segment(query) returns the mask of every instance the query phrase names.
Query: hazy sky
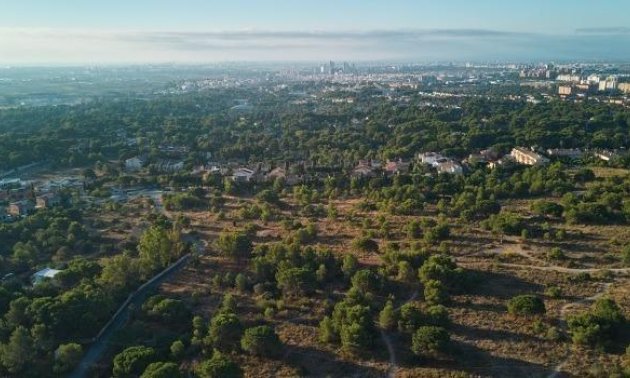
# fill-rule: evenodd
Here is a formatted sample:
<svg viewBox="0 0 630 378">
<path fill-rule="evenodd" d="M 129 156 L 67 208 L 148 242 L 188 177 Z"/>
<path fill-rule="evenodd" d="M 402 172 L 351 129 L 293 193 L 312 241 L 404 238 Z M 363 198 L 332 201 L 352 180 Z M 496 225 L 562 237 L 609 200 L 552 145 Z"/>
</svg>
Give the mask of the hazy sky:
<svg viewBox="0 0 630 378">
<path fill-rule="evenodd" d="M 630 0 L 624 0 L 386 0 L 315 0 L 223 0 L 0 0 L 0 64 L 187 62 L 203 62 L 233 60 L 405 60 L 524 60 L 561 59 L 630 60 Z"/>
</svg>

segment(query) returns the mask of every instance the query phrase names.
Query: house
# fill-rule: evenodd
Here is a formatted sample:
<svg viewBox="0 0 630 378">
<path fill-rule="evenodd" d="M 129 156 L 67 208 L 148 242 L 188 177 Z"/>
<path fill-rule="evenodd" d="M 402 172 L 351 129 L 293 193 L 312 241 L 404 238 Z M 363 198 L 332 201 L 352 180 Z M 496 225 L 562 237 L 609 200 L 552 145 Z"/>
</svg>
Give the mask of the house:
<svg viewBox="0 0 630 378">
<path fill-rule="evenodd" d="M 584 154 L 582 150 L 578 149 L 565 149 L 556 148 L 552 149 L 547 149 L 546 153 L 550 156 L 555 157 L 561 157 L 575 159 L 581 158 Z"/>
<path fill-rule="evenodd" d="M 34 209 L 32 201 L 28 200 L 22 200 L 20 201 L 14 202 L 9 205 L 8 211 L 10 215 L 17 217 L 25 216 L 31 213 Z"/>
<path fill-rule="evenodd" d="M 418 155 L 418 159 L 424 164 L 434 166 L 436 165 L 438 161 L 445 159 L 441 154 L 434 152 L 426 152 L 424 153 L 419 153 Z"/>
<path fill-rule="evenodd" d="M 142 157 L 136 157 L 130 158 L 125 160 L 125 169 L 128 171 L 137 171 L 142 169 L 146 164 L 146 159 Z"/>
<path fill-rule="evenodd" d="M 356 166 L 353 169 L 350 176 L 359 178 L 364 177 L 373 177 L 376 175 L 375 168 L 372 164 L 372 162 L 367 160 L 360 160 Z"/>
<path fill-rule="evenodd" d="M 392 161 L 388 160 L 386 164 L 384 169 L 387 174 L 401 174 L 408 173 L 410 169 L 410 162 L 406 162 L 400 159 L 396 161 Z"/>
<path fill-rule="evenodd" d="M 455 175 L 463 174 L 463 170 L 462 166 L 454 161 L 450 160 L 445 162 L 439 163 L 437 167 L 438 173 L 457 174 Z"/>
<path fill-rule="evenodd" d="M 255 171 L 251 169 L 243 167 L 242 167 L 235 170 L 232 175 L 232 181 L 237 182 L 251 182 L 255 174 Z"/>
<path fill-rule="evenodd" d="M 599 151 L 595 152 L 595 156 L 601 160 L 609 162 L 607 161 L 609 161 L 618 155 L 615 152 L 606 150 L 602 150 L 604 151 Z"/>
<path fill-rule="evenodd" d="M 59 205 L 61 201 L 60 197 L 55 193 L 46 193 L 36 197 L 36 208 L 48 208 Z"/>
<path fill-rule="evenodd" d="M 61 272 L 61 270 L 54 269 L 50 268 L 47 267 L 35 273 L 31 276 L 31 281 L 33 285 L 36 285 L 42 282 L 47 279 L 51 279 L 55 277 L 57 274 Z"/>
<path fill-rule="evenodd" d="M 165 160 L 161 160 L 151 165 L 151 169 L 152 168 L 159 172 L 168 173 L 172 173 L 181 171 L 184 167 L 184 161 Z"/>
<path fill-rule="evenodd" d="M 516 147 L 512 149 L 510 154 L 514 159 L 517 162 L 521 164 L 534 166 L 535 165 L 543 165 L 548 163 L 549 161 L 547 158 L 535 152 L 522 147 Z"/>
</svg>

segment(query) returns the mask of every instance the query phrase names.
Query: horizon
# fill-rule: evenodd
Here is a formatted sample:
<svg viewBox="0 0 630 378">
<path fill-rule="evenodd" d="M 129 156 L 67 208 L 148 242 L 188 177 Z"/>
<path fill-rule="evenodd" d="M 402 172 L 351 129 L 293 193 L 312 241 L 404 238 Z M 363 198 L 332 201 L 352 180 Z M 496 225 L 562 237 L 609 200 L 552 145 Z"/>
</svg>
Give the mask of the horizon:
<svg viewBox="0 0 630 378">
<path fill-rule="evenodd" d="M 485 62 L 548 61 L 611 61 L 626 62 L 630 60 L 630 29 L 623 17 L 630 11 L 630 4 L 615 0 L 598 3 L 596 7 L 591 2 L 561 0 L 548 4 L 541 0 L 505 4 L 496 0 L 473 4 L 460 0 L 450 0 L 437 4 L 426 1 L 395 0 L 387 4 L 376 1 L 360 2 L 352 0 L 337 4 L 329 0 L 297 5 L 286 0 L 268 1 L 263 4 L 245 0 L 226 3 L 189 0 L 179 2 L 139 0 L 130 5 L 118 0 L 102 4 L 79 4 L 71 0 L 61 0 L 53 4 L 40 0 L 7 3 L 0 18 L 0 65 L 37 66 L 180 64 L 204 64 L 234 62 L 315 62 L 324 60 L 390 62 L 481 61 Z"/>
</svg>

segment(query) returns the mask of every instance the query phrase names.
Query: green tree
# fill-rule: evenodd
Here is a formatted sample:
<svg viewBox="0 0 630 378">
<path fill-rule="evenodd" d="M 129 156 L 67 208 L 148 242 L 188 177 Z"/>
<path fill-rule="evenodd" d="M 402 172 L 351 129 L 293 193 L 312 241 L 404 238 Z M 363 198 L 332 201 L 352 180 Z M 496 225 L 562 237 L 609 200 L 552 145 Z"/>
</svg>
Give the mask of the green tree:
<svg viewBox="0 0 630 378">
<path fill-rule="evenodd" d="M 355 255 L 350 254 L 346 254 L 343 259 L 342 262 L 342 271 L 346 277 L 350 278 L 355 273 L 358 268 L 358 260 Z"/>
<path fill-rule="evenodd" d="M 62 373 L 68 372 L 76 366 L 79 362 L 83 354 L 83 350 L 80 344 L 74 343 L 68 343 L 59 345 L 55 352 L 55 363 L 54 368 L 55 372 Z"/>
<path fill-rule="evenodd" d="M 336 334 L 332 320 L 329 316 L 325 316 L 319 325 L 319 338 L 321 342 L 326 343 L 330 343 L 336 340 Z"/>
<path fill-rule="evenodd" d="M 131 346 L 115 356 L 113 362 L 113 377 L 131 377 L 140 375 L 151 362 L 153 362 L 156 357 L 156 353 L 154 349 L 146 346 Z"/>
<path fill-rule="evenodd" d="M 425 301 L 431 305 L 444 304 L 448 301 L 448 294 L 440 281 L 434 280 L 429 280 L 424 283 L 424 295 Z"/>
<path fill-rule="evenodd" d="M 282 348 L 282 344 L 278 336 L 271 327 L 264 325 L 246 329 L 241 340 L 241 348 L 248 353 L 255 355 L 271 357 L 278 356 Z"/>
<path fill-rule="evenodd" d="M 236 315 L 232 313 L 222 312 L 214 316 L 209 327 L 208 335 L 206 338 L 206 344 L 212 347 L 223 351 L 236 350 L 242 335 L 242 326 L 240 321 Z"/>
<path fill-rule="evenodd" d="M 171 344 L 170 349 L 171 355 L 174 359 L 178 360 L 182 358 L 183 357 L 185 353 L 185 348 L 186 350 L 184 343 L 180 340 L 176 340 Z"/>
<path fill-rule="evenodd" d="M 522 315 L 526 316 L 531 315 L 544 314 L 546 310 L 544 302 L 540 297 L 533 295 L 519 295 L 509 300 L 507 304 L 508 312 L 513 315 Z"/>
<path fill-rule="evenodd" d="M 143 233 L 138 244 L 138 250 L 140 259 L 144 268 L 151 272 L 158 270 L 167 266 L 172 262 L 175 257 L 173 251 L 175 247 L 170 239 L 166 230 L 159 226 L 152 226 Z"/>
<path fill-rule="evenodd" d="M 224 232 L 219 235 L 217 242 L 217 247 L 222 255 L 238 260 L 249 257 L 252 250 L 252 243 L 247 234 L 240 232 Z"/>
<path fill-rule="evenodd" d="M 396 326 L 397 322 L 397 315 L 391 300 L 386 303 L 384 307 L 379 314 L 379 324 L 382 329 L 388 330 L 392 330 Z"/>
<path fill-rule="evenodd" d="M 0 361 L 7 371 L 13 374 L 18 374 L 32 361 L 34 349 L 33 342 L 27 329 L 22 326 L 18 326 L 13 331 L 10 336 L 8 343 L 0 345 Z"/>
<path fill-rule="evenodd" d="M 234 362 L 217 350 L 214 350 L 212 357 L 208 360 L 201 363 L 196 367 L 195 372 L 199 378 L 239 378 L 243 375 L 241 368 Z"/>
<path fill-rule="evenodd" d="M 177 364 L 170 362 L 155 362 L 148 365 L 140 377 L 141 378 L 181 378 L 182 375 Z"/>
<path fill-rule="evenodd" d="M 277 287 L 282 291 L 285 296 L 299 296 L 311 293 L 315 288 L 315 278 L 313 272 L 305 268 L 290 268 L 279 270 L 276 275 Z"/>
<path fill-rule="evenodd" d="M 412 340 L 412 345 L 411 349 L 414 354 L 421 356 L 424 356 L 444 352 L 449 344 L 450 336 L 444 328 L 433 326 L 421 326 L 413 333 Z"/>
</svg>

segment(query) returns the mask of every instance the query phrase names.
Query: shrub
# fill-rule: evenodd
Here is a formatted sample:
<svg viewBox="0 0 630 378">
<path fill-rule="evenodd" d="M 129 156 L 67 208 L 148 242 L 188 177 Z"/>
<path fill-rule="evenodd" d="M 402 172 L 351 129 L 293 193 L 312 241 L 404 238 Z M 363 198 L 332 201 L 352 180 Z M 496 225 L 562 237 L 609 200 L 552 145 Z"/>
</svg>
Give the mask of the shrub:
<svg viewBox="0 0 630 378">
<path fill-rule="evenodd" d="M 513 315 L 522 315 L 527 316 L 531 315 L 544 314 L 546 310 L 543 300 L 537 296 L 533 295 L 521 295 L 513 298 L 509 300 L 507 305 L 509 313 Z"/>
<path fill-rule="evenodd" d="M 143 373 L 140 378 L 181 378 L 182 375 L 178 367 L 175 363 L 169 362 L 155 362 L 150 364 L 149 364 Z"/>
<path fill-rule="evenodd" d="M 282 344 L 278 336 L 271 327 L 265 325 L 261 326 L 255 327 L 246 330 L 241 340 L 241 348 L 248 353 L 255 355 L 271 357 L 276 356 L 279 354 L 282 347 Z"/>
<path fill-rule="evenodd" d="M 242 371 L 238 365 L 237 365 L 227 357 L 217 350 L 214 350 L 212 358 L 203 362 L 196 367 L 195 372 L 199 378 L 238 378 L 242 376 Z"/>
<path fill-rule="evenodd" d="M 134 346 L 126 349 L 114 357 L 113 366 L 113 377 L 127 377 L 140 375 L 144 370 L 156 357 L 156 353 L 153 348 L 142 346 Z"/>
<path fill-rule="evenodd" d="M 352 245 L 356 250 L 363 252 L 378 252 L 378 243 L 375 241 L 367 237 L 360 237 L 353 240 Z"/>
<path fill-rule="evenodd" d="M 450 341 L 450 336 L 444 328 L 433 326 L 422 326 L 415 331 L 412 337 L 412 345 L 411 349 L 413 353 L 420 356 L 444 352 Z"/>
</svg>

